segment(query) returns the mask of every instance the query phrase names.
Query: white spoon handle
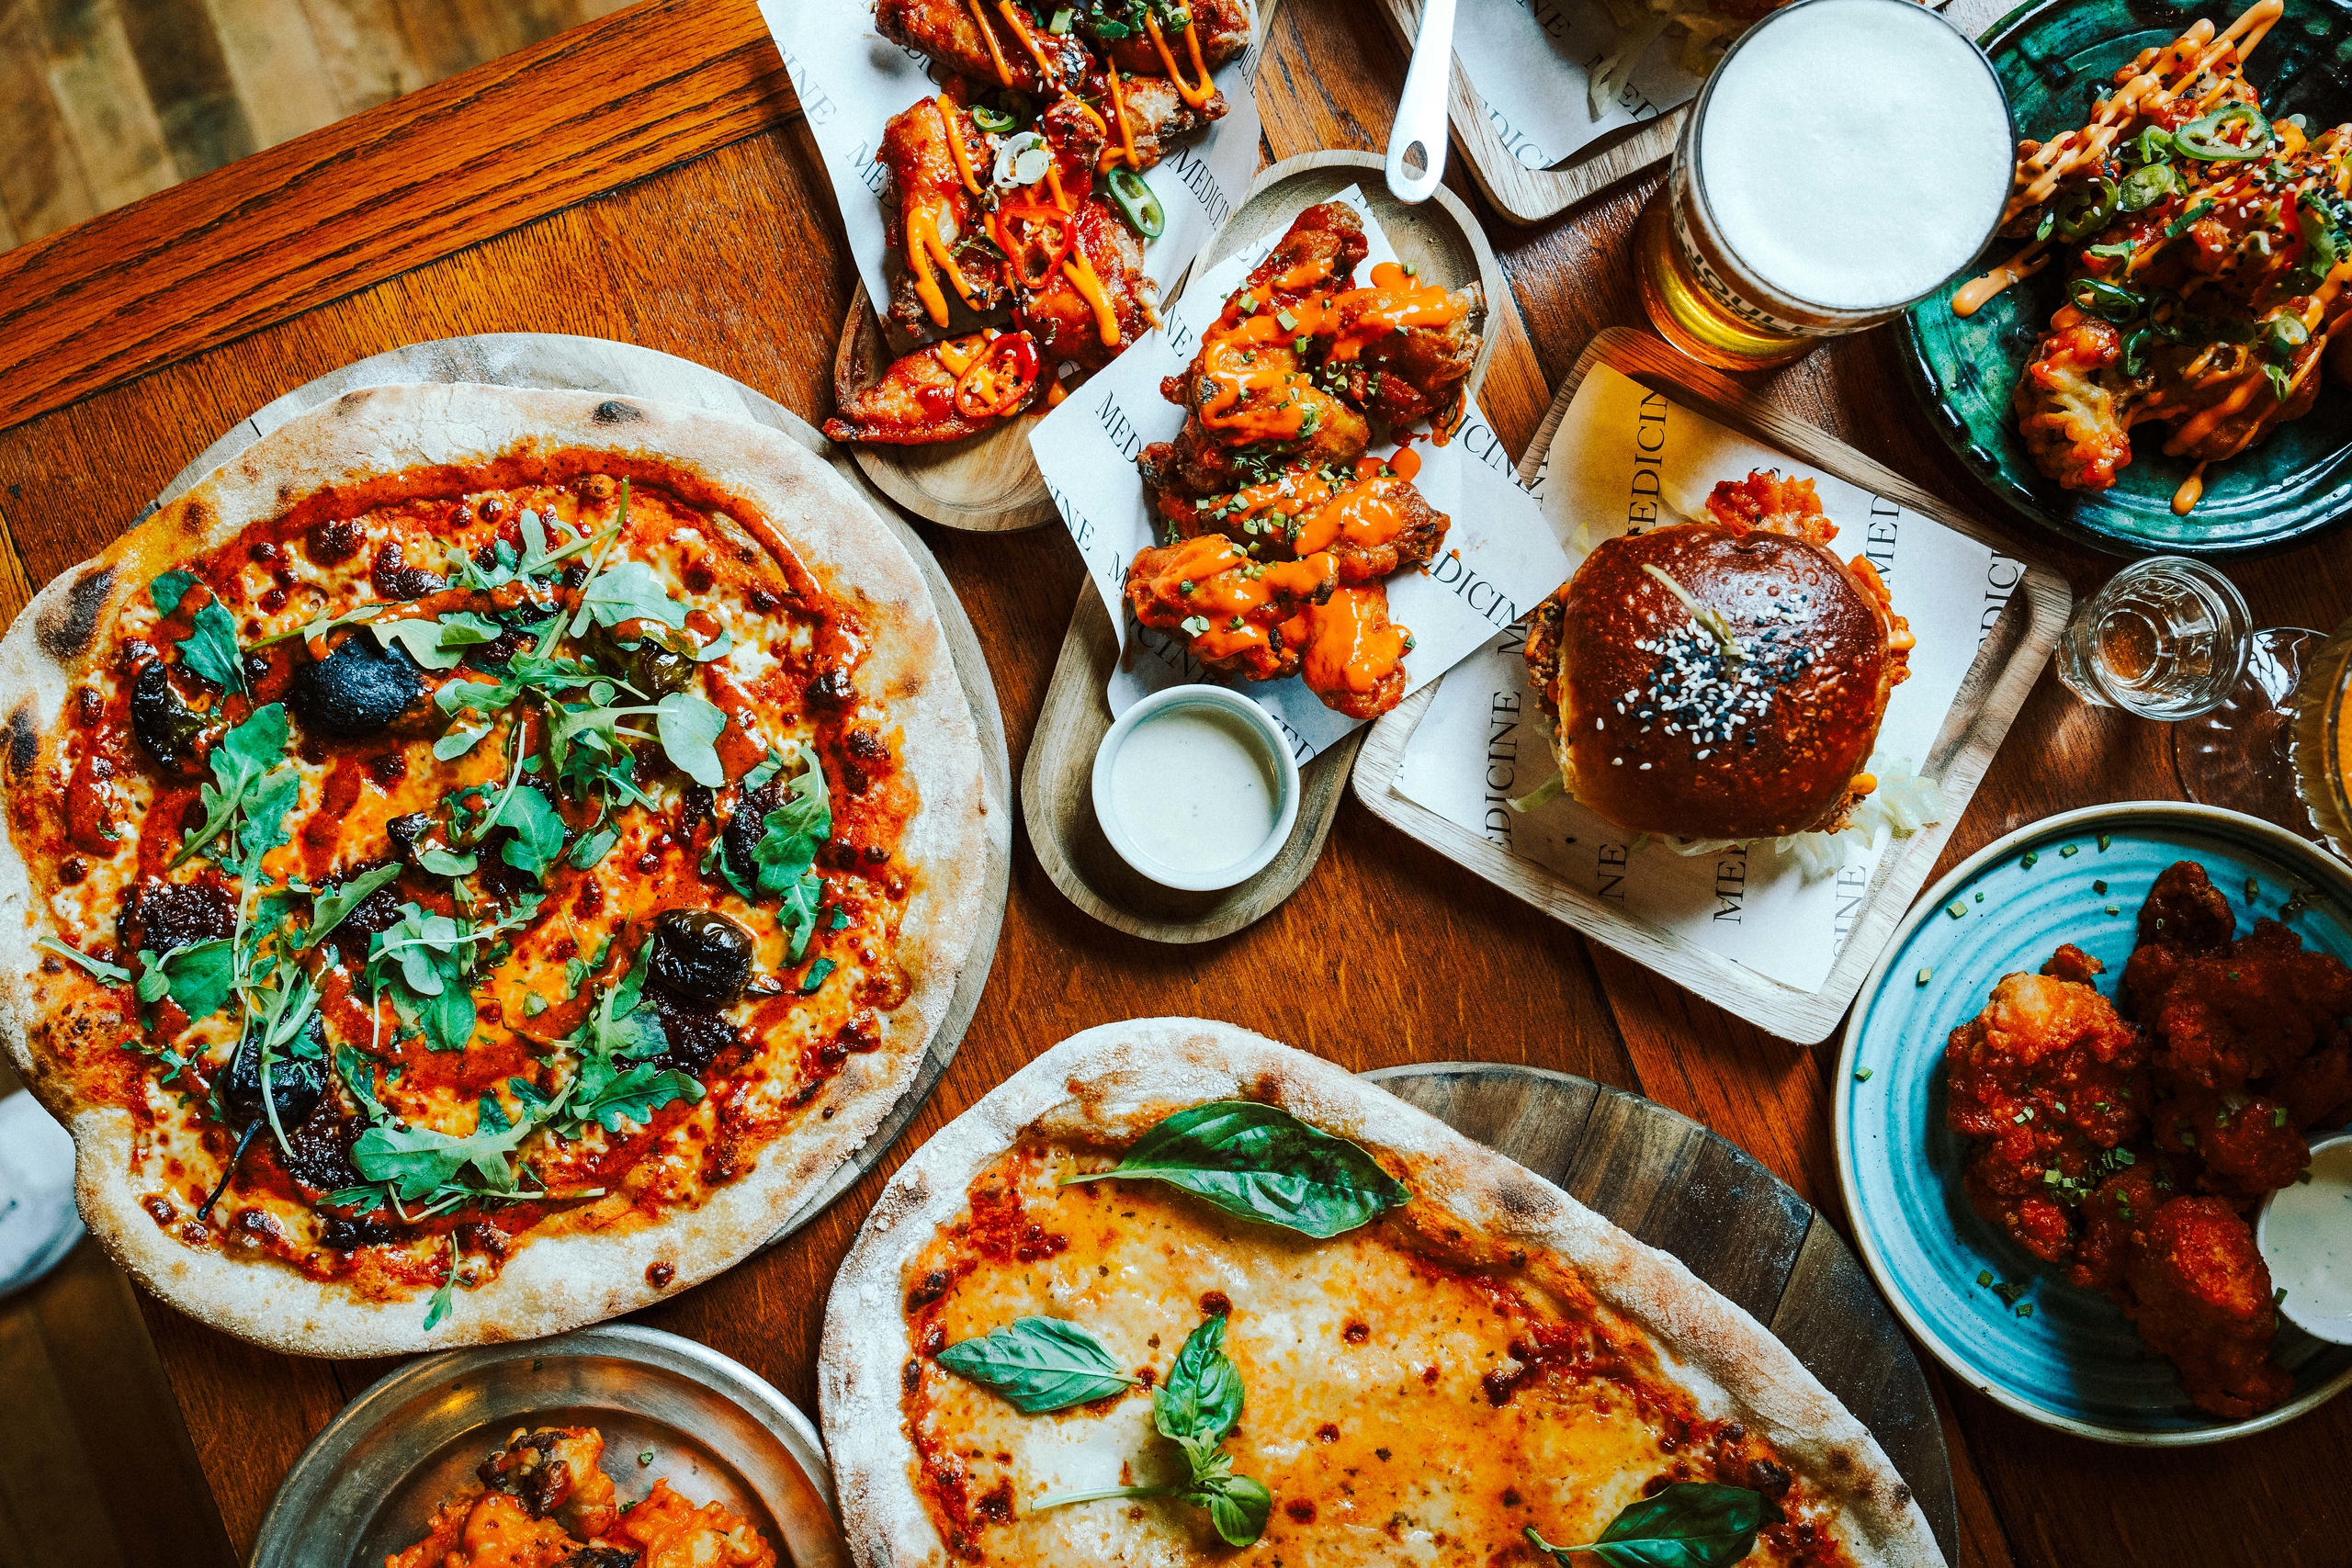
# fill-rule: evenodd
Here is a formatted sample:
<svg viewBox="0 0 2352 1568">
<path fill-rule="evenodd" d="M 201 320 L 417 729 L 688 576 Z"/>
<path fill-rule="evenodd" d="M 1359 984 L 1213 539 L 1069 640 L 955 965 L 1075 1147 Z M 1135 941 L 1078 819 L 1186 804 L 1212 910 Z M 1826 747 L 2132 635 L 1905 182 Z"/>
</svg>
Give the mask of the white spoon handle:
<svg viewBox="0 0 2352 1568">
<path fill-rule="evenodd" d="M 1448 141 L 1447 104 L 1453 56 L 1451 44 L 1457 0 L 1425 0 L 1414 51 L 1385 155 L 1385 183 L 1398 201 L 1412 205 L 1425 200 L 1437 189 L 1443 173 Z M 1412 172 L 1408 162 L 1417 148 L 1419 171 Z"/>
</svg>

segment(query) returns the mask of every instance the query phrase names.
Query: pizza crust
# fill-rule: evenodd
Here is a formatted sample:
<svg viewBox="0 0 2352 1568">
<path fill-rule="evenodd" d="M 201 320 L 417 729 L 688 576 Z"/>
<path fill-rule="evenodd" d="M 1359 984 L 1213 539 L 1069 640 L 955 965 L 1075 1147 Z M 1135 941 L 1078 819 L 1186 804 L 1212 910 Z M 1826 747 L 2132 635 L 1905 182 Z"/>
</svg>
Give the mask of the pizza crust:
<svg viewBox="0 0 2352 1568">
<path fill-rule="evenodd" d="M 1099 1026 L 1061 1042 L 956 1119 L 893 1175 L 839 1271 L 829 1301 L 819 1360 L 820 1415 L 843 1520 L 859 1568 L 941 1568 L 953 1562 L 913 1484 L 916 1457 L 901 1409 L 901 1370 L 914 1353 L 903 1304 L 905 1270 L 966 1204 L 968 1185 L 1026 1131 L 1125 1143 L 1180 1108 L 1239 1097 L 1279 1105 L 1322 1129 L 1406 1157 L 1422 1174 L 1415 1190 L 1491 1237 L 1555 1252 L 1577 1265 L 1600 1300 L 1651 1336 L 1664 1368 L 1713 1417 L 1737 1410 L 1840 1516 L 1852 1552 L 1862 1563 L 1925 1568 L 1943 1562 L 1924 1514 L 1874 1438 L 1770 1331 L 1665 1252 L 1646 1246 L 1532 1172 L 1331 1063 L 1227 1023 L 1191 1019 L 1151 1019 Z"/>
<path fill-rule="evenodd" d="M 8 716 L 4 780 L 12 790 L 43 779 L 62 704 L 114 616 L 155 577 L 323 488 L 419 468 L 481 463 L 519 452 L 604 451 L 653 459 L 747 503 L 825 588 L 861 615 L 873 641 L 858 677 L 861 695 L 886 696 L 922 806 L 899 845 L 916 875 L 897 954 L 910 985 L 907 1002 L 885 1018 L 881 1047 L 850 1055 L 794 1129 L 763 1149 L 756 1168 L 696 1207 L 639 1230 L 532 1237 L 432 1333 L 422 1330 L 422 1296 L 376 1303 L 276 1262 L 185 1246 L 141 1210 L 130 1172 L 135 1131 L 129 1112 L 86 1100 L 68 1076 L 31 1054 L 28 1029 L 61 978 L 42 975 L 36 938 L 52 933 L 13 834 L 0 834 L 0 1041 L 37 1097 L 75 1137 L 78 1203 L 87 1227 L 141 1283 L 190 1315 L 259 1344 L 299 1354 L 356 1357 L 543 1336 L 638 1309 L 716 1274 L 756 1250 L 875 1131 L 916 1075 L 979 928 L 987 873 L 987 813 L 979 737 L 926 586 L 901 543 L 830 467 L 779 432 L 684 407 L 591 393 L 439 384 L 358 389 L 287 423 L 35 597 L 0 641 L 0 712 Z M 671 1270 L 659 1287 L 647 1278 L 657 1264 Z"/>
</svg>

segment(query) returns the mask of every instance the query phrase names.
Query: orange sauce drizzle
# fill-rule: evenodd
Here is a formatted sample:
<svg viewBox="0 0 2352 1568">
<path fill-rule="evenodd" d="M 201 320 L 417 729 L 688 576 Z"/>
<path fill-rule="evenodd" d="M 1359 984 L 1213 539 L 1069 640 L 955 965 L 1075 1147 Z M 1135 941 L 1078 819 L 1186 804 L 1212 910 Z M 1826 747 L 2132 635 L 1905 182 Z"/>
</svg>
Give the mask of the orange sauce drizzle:
<svg viewBox="0 0 2352 1568">
<path fill-rule="evenodd" d="M 2171 499 L 2170 506 L 2175 514 L 2185 516 L 2192 510 L 2201 497 L 2206 462 L 2201 461 L 2197 464 L 2188 477 L 2185 479 Z"/>
<path fill-rule="evenodd" d="M 989 339 L 988 333 L 975 333 L 961 338 L 944 340 L 934 345 L 934 355 L 950 372 L 959 376 L 977 359 Z"/>
<path fill-rule="evenodd" d="M 1132 130 L 1119 85 L 1119 73 L 1115 65 L 1110 65 L 1105 72 L 1108 95 L 1118 127 L 1120 146 L 1114 148 L 1106 145 L 1097 166 L 1106 170 L 1123 158 L 1133 167 L 1140 169 L 1141 162 L 1135 146 Z M 1108 127 L 1104 126 L 1105 138 L 1108 142 Z"/>
<path fill-rule="evenodd" d="M 970 306 L 973 302 L 970 289 L 936 231 L 934 210 L 921 208 L 907 217 L 907 240 L 908 260 L 916 292 L 934 323 L 944 326 L 949 321 L 948 308 L 934 274 L 933 262 L 946 274 L 958 297 Z"/>
<path fill-rule="evenodd" d="M 1054 203 L 1062 212 L 1069 213 L 1072 208 L 1072 202 L 1065 191 L 1059 176 L 1057 163 L 1049 163 L 1047 166 L 1046 182 L 1049 186 Z"/>
<path fill-rule="evenodd" d="M 1092 309 L 1101 340 L 1105 346 L 1118 347 L 1123 338 L 1115 311 L 1098 276 L 1088 259 L 1074 249 L 1063 264 L 1063 271 L 1073 286 Z"/>
<path fill-rule="evenodd" d="M 1035 62 L 1043 84 L 1049 87 L 1057 85 L 1060 73 L 1022 19 L 1013 0 L 998 0 L 998 8 L 1012 29 L 1017 39 Z"/>
<path fill-rule="evenodd" d="M 958 110 L 952 99 L 943 93 L 935 100 L 935 105 L 960 177 L 967 189 L 975 196 L 982 195 L 982 188 L 977 181 L 956 119 Z"/>
<path fill-rule="evenodd" d="M 967 0 L 967 4 L 986 43 L 995 71 L 1002 86 L 1012 86 L 1014 80 L 984 12 L 980 0 Z"/>
<path fill-rule="evenodd" d="M 1352 544 L 1368 547 L 1382 545 L 1394 538 L 1404 526 L 1405 513 L 1395 499 L 1402 480 L 1375 475 L 1346 487 L 1309 515 L 1297 531 L 1295 547 L 1301 555 L 1324 550 L 1342 537 Z"/>
<path fill-rule="evenodd" d="M 1459 314 L 1460 305 L 1442 288 L 1419 285 L 1396 263 L 1375 265 L 1371 288 L 1312 294 L 1279 310 L 1267 309 L 1278 295 L 1292 295 L 1329 278 L 1327 262 L 1307 262 L 1228 301 L 1217 321 L 1204 334 L 1197 372 L 1216 389 L 1200 403 L 1200 417 L 1206 427 L 1240 432 L 1243 442 L 1295 439 L 1305 427 L 1306 405 L 1298 399 L 1245 402 L 1251 393 L 1270 394 L 1303 377 L 1293 344 L 1301 335 L 1329 338 L 1328 360 L 1346 363 L 1385 336 L 1409 327 L 1443 327 Z"/>
<path fill-rule="evenodd" d="M 1387 622 L 1385 586 L 1375 585 L 1335 590 L 1324 604 L 1309 606 L 1282 627 L 1285 642 L 1305 641 L 1303 674 L 1310 688 L 1319 691 L 1349 690 L 1360 694 L 1369 693 L 1402 664 L 1408 631 Z"/>
<path fill-rule="evenodd" d="M 1147 6 L 1145 12 L 1146 28 L 1171 83 L 1187 106 L 1198 110 L 1208 103 L 1215 91 L 1204 64 L 1194 25 L 1188 20 L 1185 30 L 1191 59 L 1199 80 L 1198 86 L 1188 84 L 1182 73 L 1153 14 Z M 2277 5 L 2283 0 L 2265 0 Z"/>
</svg>

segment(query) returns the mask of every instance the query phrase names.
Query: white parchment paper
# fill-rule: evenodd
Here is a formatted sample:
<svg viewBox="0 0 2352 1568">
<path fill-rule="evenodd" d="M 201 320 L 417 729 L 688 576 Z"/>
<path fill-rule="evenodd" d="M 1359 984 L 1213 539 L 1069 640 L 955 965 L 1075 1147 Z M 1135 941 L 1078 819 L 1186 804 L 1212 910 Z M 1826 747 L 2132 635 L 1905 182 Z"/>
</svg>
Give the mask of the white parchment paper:
<svg viewBox="0 0 2352 1568">
<path fill-rule="evenodd" d="M 1649 118 L 1694 98 L 1704 79 L 1678 65 L 1683 35 L 1674 28 L 1642 51 L 1630 79 L 1599 119 L 1589 112 L 1589 73 L 1627 40 L 1600 0 L 1461 0 L 1454 50 L 1498 135 L 1513 158 L 1529 169 L 1546 168 L 1609 132 Z"/>
<path fill-rule="evenodd" d="M 1396 793 L 1554 872 L 1609 905 L 1783 983 L 1810 991 L 1824 984 L 1858 915 L 1886 846 L 1853 857 L 1840 873 L 1811 879 L 1769 845 L 1687 857 L 1658 840 L 1635 845 L 1623 830 L 1565 797 L 1522 816 L 1506 806 L 1556 773 L 1545 717 L 1528 682 L 1520 628 L 1489 640 L 1449 674 L 1411 739 L 1393 787 Z M 1924 765 L 1982 641 L 2023 573 L 2022 564 L 1950 529 L 1732 433 L 1605 366 L 1593 366 L 1557 431 L 1534 491 L 1547 524 L 1577 563 L 1602 538 L 1698 511 L 1714 483 L 1765 467 L 1815 480 L 1842 557 L 1868 556 L 1917 637 L 1909 680 L 1894 689 L 1881 730 L 1873 766 Z"/>
<path fill-rule="evenodd" d="M 1137 552 L 1157 541 L 1135 461 L 1144 445 L 1175 438 L 1184 412 L 1160 396 L 1160 379 L 1186 368 L 1227 298 L 1280 238 L 1286 224 L 1270 231 L 1262 241 L 1192 281 L 1160 329 L 1138 342 L 1032 429 L 1031 444 L 1041 471 L 1120 635 L 1123 656 L 1105 690 L 1114 716 L 1154 690 L 1215 679 L 1185 653 L 1183 641 L 1136 624 L 1121 594 L 1127 569 Z M 1475 407 L 1447 446 L 1415 445 L 1423 463 L 1415 483 L 1431 505 L 1452 518 L 1442 554 L 1421 571 L 1400 572 L 1387 582 L 1391 620 L 1411 628 L 1417 643 L 1405 660 L 1411 691 L 1421 688 L 1532 608 L 1564 579 L 1567 560 L 1529 492 L 1517 484 L 1498 439 Z M 1302 763 L 1360 724 L 1328 708 L 1296 678 L 1265 682 L 1227 682 L 1264 705 L 1290 735 L 1295 754 Z M 1370 250 L 1362 275 L 1396 254 L 1355 186 L 1336 196 L 1362 215 Z"/>
<path fill-rule="evenodd" d="M 920 99 L 937 95 L 942 69 L 876 32 L 870 0 L 761 0 L 760 11 L 782 56 L 819 146 L 869 299 L 880 310 L 888 301 L 891 252 L 886 242 L 881 197 L 888 175 L 876 156 L 887 121 Z M 1244 197 L 1257 166 L 1261 131 L 1254 84 L 1263 37 L 1255 26 L 1248 51 L 1213 73 L 1228 107 L 1224 118 L 1176 142 L 1164 161 L 1144 175 L 1166 212 L 1166 231 L 1146 248 L 1146 272 L 1166 291 Z"/>
</svg>

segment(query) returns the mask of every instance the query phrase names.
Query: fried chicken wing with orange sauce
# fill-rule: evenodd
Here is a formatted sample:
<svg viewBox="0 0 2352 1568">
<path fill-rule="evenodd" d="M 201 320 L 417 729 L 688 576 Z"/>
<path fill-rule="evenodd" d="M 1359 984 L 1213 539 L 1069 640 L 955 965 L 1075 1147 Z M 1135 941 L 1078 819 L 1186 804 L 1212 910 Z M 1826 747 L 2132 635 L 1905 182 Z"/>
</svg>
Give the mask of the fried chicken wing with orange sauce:
<svg viewBox="0 0 2352 1568">
<path fill-rule="evenodd" d="M 1201 108 L 1189 104 L 1172 83 L 1161 77 L 1141 76 L 1114 79 L 1106 69 L 1091 77 L 1082 94 L 1092 114 L 1103 123 L 1103 144 L 1097 155 L 1101 168 L 1125 165 L 1141 173 L 1164 162 L 1176 140 L 1200 130 L 1224 113 L 1226 106 L 1221 96 Z"/>
<path fill-rule="evenodd" d="M 1080 32 L 1118 69 L 1138 78 L 1166 78 L 1171 60 L 1187 83 L 1197 87 L 1204 73 L 1242 54 L 1250 39 L 1250 15 L 1239 0 L 1207 0 L 1184 6 L 1198 50 L 1198 64 L 1182 29 L 1170 33 L 1164 25 L 1174 7 L 1167 7 L 1150 17 L 1161 27 L 1160 40 L 1167 46 L 1164 56 L 1146 22 L 1148 0 L 1111 0 L 1082 11 L 1076 19 Z M 1120 29 L 1115 37 L 1102 24 L 1107 22 Z"/>
<path fill-rule="evenodd" d="M 1081 80 L 1092 63 L 1085 45 L 1074 32 L 1055 33 L 1012 0 L 875 0 L 875 28 L 882 37 L 976 82 L 1005 86 L 1035 95 Z"/>
<path fill-rule="evenodd" d="M 1173 451 L 1167 444 L 1153 444 L 1141 458 L 1154 510 L 1163 530 L 1182 538 L 1220 533 L 1255 558 L 1278 560 L 1327 552 L 1334 557 L 1343 586 L 1374 582 L 1434 558 L 1450 527 L 1449 516 L 1433 509 L 1410 481 L 1373 458 L 1361 459 L 1353 471 L 1301 464 L 1287 466 L 1269 479 L 1227 495 L 1194 500 L 1174 488 L 1154 485 L 1152 477 Z"/>
<path fill-rule="evenodd" d="M 1738 533 L 1759 530 L 1802 538 L 1826 547 L 1838 537 L 1838 528 L 1824 513 L 1815 480 L 1781 475 L 1777 469 L 1753 469 L 1744 479 L 1717 481 L 1704 503 L 1709 521 Z"/>
<path fill-rule="evenodd" d="M 1482 344 L 1477 329 L 1484 317 L 1483 293 L 1476 285 L 1454 291 L 1420 284 L 1391 263 L 1374 266 L 1371 287 L 1346 291 L 1332 301 L 1335 328 L 1323 367 L 1327 378 L 1336 379 L 1345 398 L 1390 426 L 1400 429 L 1427 421 L 1443 432 L 1457 423 L 1467 395 L 1467 382 Z"/>
<path fill-rule="evenodd" d="M 918 102 L 888 121 L 876 156 L 889 175 L 885 209 L 887 237 L 900 264 L 891 284 L 889 320 L 909 332 L 926 335 L 947 329 L 958 302 L 977 320 L 999 314 L 1010 301 L 1003 257 L 984 232 L 978 194 L 990 155 L 988 141 L 953 96 L 945 93 Z"/>
<path fill-rule="evenodd" d="M 1139 551 L 1125 583 L 1126 599 L 1141 625 L 1186 637 L 1188 651 L 1212 671 L 1261 682 L 1298 673 L 1306 647 L 1290 626 L 1301 612 L 1331 596 L 1338 584 L 1337 564 L 1327 554 L 1295 561 L 1256 562 L 1223 536 L 1207 535 Z"/>
<path fill-rule="evenodd" d="M 2072 1203 L 2109 1174 L 2108 1155 L 2139 1135 L 2148 1098 L 2147 1041 L 2093 986 L 2052 976 L 2014 973 L 2001 978 L 1979 1015 L 1952 1032 L 1947 1045 L 1948 1126 L 1974 1143 L 1963 1180 L 1973 1208 L 2043 1261 L 2065 1263 L 2074 1254 L 2077 1224 Z"/>
<path fill-rule="evenodd" d="M 1338 589 L 1322 604 L 1311 604 L 1281 628 L 1286 642 L 1305 645 L 1301 674 L 1306 684 L 1325 705 L 1351 718 L 1367 721 L 1389 711 L 1401 702 L 1408 681 L 1402 660 L 1415 644 L 1410 629 L 1389 622 L 1385 585 L 1377 583 Z"/>
<path fill-rule="evenodd" d="M 2271 1408 L 2292 1393 L 2293 1378 L 2268 1359 L 2278 1325 L 2270 1278 L 2245 1220 L 2218 1197 L 2178 1196 L 2158 1207 L 2128 1253 L 2120 1304 L 2150 1346 L 2172 1359 L 2195 1406 L 2224 1418 L 2241 1418 Z"/>
<path fill-rule="evenodd" d="M 1132 231 L 1098 195 L 1076 205 L 1069 216 L 1073 239 L 1065 259 L 1049 272 L 1041 287 L 1023 290 L 1015 309 L 1015 320 L 1034 336 L 1046 366 L 1074 363 L 1088 370 L 1100 369 L 1159 322 L 1157 285 L 1146 275 L 1143 245 Z"/>
<path fill-rule="evenodd" d="M 974 334 L 925 346 L 893 361 L 872 385 L 855 386 L 847 367 L 836 385 L 837 414 L 823 424 L 824 434 L 836 441 L 891 445 L 921 444 L 954 440 L 983 433 L 1029 406 L 1044 385 L 1037 349 L 1026 333 Z"/>
</svg>

